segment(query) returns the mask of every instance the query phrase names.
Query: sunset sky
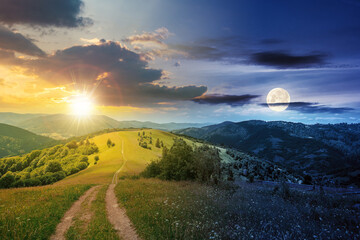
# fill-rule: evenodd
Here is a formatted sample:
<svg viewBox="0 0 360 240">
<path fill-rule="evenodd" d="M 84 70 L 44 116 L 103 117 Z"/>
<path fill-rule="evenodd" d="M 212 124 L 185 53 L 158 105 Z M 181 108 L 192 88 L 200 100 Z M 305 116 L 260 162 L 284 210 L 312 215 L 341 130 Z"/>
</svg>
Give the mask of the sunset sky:
<svg viewBox="0 0 360 240">
<path fill-rule="evenodd" d="M 289 121 L 311 123 L 359 122 L 360 108 L 360 1 L 354 0 L 268 1 L 250 0 L 246 1 L 180 0 L 130 0 L 65 0 L 0 0 L 0 111 L 23 113 L 58 113 L 71 114 L 71 101 L 85 94 L 95 107 L 93 113 L 107 115 L 119 120 L 148 120 L 158 122 L 206 122 L 239 121 L 252 119 Z M 270 110 L 266 103 L 267 93 L 274 88 L 285 88 L 290 95 L 291 101 L 286 111 L 278 112 Z"/>
</svg>

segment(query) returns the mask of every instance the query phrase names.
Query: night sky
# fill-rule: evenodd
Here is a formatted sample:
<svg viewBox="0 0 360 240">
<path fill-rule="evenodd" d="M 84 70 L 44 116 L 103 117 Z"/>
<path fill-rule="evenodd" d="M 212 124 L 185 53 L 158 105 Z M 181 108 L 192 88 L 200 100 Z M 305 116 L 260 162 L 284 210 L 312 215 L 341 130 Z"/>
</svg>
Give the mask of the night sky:
<svg viewBox="0 0 360 240">
<path fill-rule="evenodd" d="M 271 1 L 267 0 L 229 1 L 197 0 L 164 0 L 132 1 L 114 0 L 101 1 L 95 0 L 53 0 L 51 4 L 44 0 L 0 0 L 0 111 L 26 113 L 67 113 L 72 100 L 76 95 L 85 93 L 93 99 L 96 107 L 95 114 L 104 114 L 119 120 L 148 120 L 158 122 L 205 122 L 240 121 L 252 119 L 289 121 L 309 123 L 320 123 L 359 122 L 360 108 L 360 1 L 352 0 Z M 266 105 L 266 96 L 272 88 L 285 88 L 292 98 L 288 108 L 282 112 L 274 112 Z"/>
</svg>

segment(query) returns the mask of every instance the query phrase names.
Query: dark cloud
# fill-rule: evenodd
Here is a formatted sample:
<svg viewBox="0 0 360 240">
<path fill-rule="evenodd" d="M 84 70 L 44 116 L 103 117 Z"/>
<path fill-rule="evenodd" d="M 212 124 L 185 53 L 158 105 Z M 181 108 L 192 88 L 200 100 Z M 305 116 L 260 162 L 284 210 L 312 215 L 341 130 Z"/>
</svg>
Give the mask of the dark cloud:
<svg viewBox="0 0 360 240">
<path fill-rule="evenodd" d="M 46 27 L 50 26 L 63 27 L 75 27 L 84 26 L 92 24 L 92 20 L 90 19 L 79 16 L 84 5 L 82 0 L 0 0 L 0 22 L 7 24 L 25 24 L 42 26 Z"/>
<path fill-rule="evenodd" d="M 2 26 L 0 26 L 0 49 L 7 50 L 15 51 L 21 53 L 22 53 L 33 56 L 43 56 L 46 54 L 38 47 L 29 39 L 25 37 L 21 34 L 19 33 L 15 33 L 8 29 Z"/>
<path fill-rule="evenodd" d="M 117 42 L 107 41 L 103 41 L 97 44 L 81 46 L 75 46 L 62 50 L 58 50 L 52 55 L 40 59 L 30 60 L 16 58 L 13 53 L 7 51 L 3 53 L 0 50 L 0 62 L 9 62 L 14 65 L 18 65 L 26 69 L 26 73 L 40 76 L 41 78 L 59 85 L 73 85 L 80 91 L 85 89 L 89 92 L 95 87 L 94 95 L 98 97 L 99 104 L 114 106 L 124 106 L 128 105 L 145 106 L 157 106 L 157 102 L 167 100 L 190 100 L 203 94 L 207 91 L 207 87 L 203 86 L 183 86 L 175 87 L 161 86 L 154 83 L 162 78 L 164 71 L 160 69 L 153 69 L 148 66 L 148 62 L 143 59 L 142 56 L 134 52 Z"/>
<path fill-rule="evenodd" d="M 192 101 L 193 101 L 200 104 L 208 104 L 213 105 L 222 104 L 226 104 L 232 106 L 240 106 L 251 103 L 251 100 L 260 96 L 256 95 L 252 95 L 248 94 L 244 95 L 226 95 L 214 94 L 210 94 L 208 95 L 203 95 L 192 99 Z"/>
<path fill-rule="evenodd" d="M 271 66 L 278 68 L 299 68 L 318 67 L 325 64 L 326 55 L 318 53 L 303 55 L 294 55 L 281 51 L 269 51 L 264 49 L 268 49 L 275 48 L 271 45 L 277 45 L 282 43 L 285 41 L 278 39 L 264 39 L 257 44 L 249 42 L 238 36 L 231 36 L 212 39 L 203 39 L 190 44 L 179 44 L 169 45 L 169 48 L 186 53 L 182 55 L 190 59 L 214 61 L 219 61 L 234 64 L 243 64 Z M 256 49 L 262 49 L 260 50 L 254 50 Z"/>
<path fill-rule="evenodd" d="M 297 112 L 306 113 L 322 113 L 339 114 L 354 110 L 353 108 L 343 107 L 331 107 L 323 105 L 319 105 L 318 103 L 304 102 L 293 102 L 289 103 L 276 103 L 270 104 L 264 103 L 260 104 L 261 106 L 268 107 L 269 105 L 274 106 L 288 106 L 287 110 L 299 111 Z"/>
<path fill-rule="evenodd" d="M 227 36 L 229 37 L 214 38 L 202 39 L 189 44 L 175 44 L 169 45 L 169 48 L 180 52 L 184 52 L 186 57 L 193 59 L 199 60 L 220 61 L 235 63 L 244 62 L 246 56 L 250 53 L 246 46 L 246 42 L 241 37 L 237 36 Z"/>
<path fill-rule="evenodd" d="M 263 65 L 272 66 L 280 68 L 299 68 L 317 66 L 324 64 L 325 55 L 321 54 L 297 55 L 292 55 L 287 53 L 281 52 L 260 52 L 252 54 L 251 59 L 252 63 Z"/>
</svg>

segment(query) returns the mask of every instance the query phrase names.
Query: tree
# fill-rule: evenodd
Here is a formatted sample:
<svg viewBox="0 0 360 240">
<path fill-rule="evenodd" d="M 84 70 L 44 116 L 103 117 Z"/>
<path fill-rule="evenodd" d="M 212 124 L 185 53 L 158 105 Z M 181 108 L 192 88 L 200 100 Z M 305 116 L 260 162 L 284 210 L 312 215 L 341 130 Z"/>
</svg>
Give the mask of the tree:
<svg viewBox="0 0 360 240">
<path fill-rule="evenodd" d="M 112 146 L 112 142 L 109 138 L 107 141 L 107 146 L 110 148 Z"/>
<path fill-rule="evenodd" d="M 54 173 L 60 171 L 62 171 L 63 170 L 61 165 L 60 162 L 56 161 L 49 161 L 46 166 L 45 169 L 45 173 L 49 172 Z"/>
<path fill-rule="evenodd" d="M 76 141 L 74 140 L 70 142 L 66 145 L 69 149 L 76 149 L 78 146 Z"/>
<path fill-rule="evenodd" d="M 0 188 L 9 188 L 15 181 L 15 177 L 13 172 L 9 171 L 7 173 L 3 175 L 0 179 Z"/>
<path fill-rule="evenodd" d="M 155 146 L 158 148 L 162 147 L 160 146 L 160 142 L 159 138 L 157 138 Z"/>
</svg>

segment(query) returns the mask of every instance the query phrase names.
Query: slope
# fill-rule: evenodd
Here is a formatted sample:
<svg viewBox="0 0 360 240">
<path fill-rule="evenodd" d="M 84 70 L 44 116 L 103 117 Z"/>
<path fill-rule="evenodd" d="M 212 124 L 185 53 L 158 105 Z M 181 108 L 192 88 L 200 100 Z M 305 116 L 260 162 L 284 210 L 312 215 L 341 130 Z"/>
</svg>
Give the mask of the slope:
<svg viewBox="0 0 360 240">
<path fill-rule="evenodd" d="M 46 137 L 37 135 L 33 133 L 23 129 L 9 125 L 0 123 L 0 158 L 11 155 L 18 155 L 23 154 L 35 149 L 43 148 L 48 144 L 55 141 L 53 139 Z"/>
</svg>

